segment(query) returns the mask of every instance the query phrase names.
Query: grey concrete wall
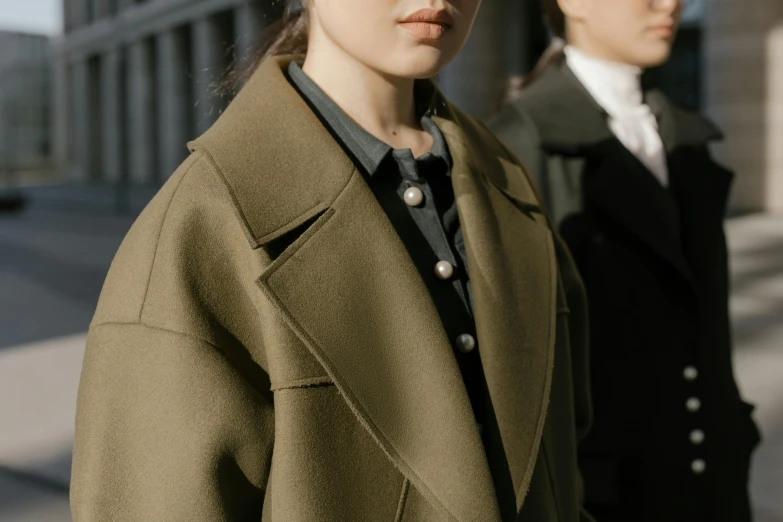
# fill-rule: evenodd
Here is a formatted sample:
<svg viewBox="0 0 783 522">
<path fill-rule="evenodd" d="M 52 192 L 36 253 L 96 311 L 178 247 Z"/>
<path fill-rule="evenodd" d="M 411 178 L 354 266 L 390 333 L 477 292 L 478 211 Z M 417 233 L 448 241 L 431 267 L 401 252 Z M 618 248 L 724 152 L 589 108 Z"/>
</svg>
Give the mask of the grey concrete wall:
<svg viewBox="0 0 783 522">
<path fill-rule="evenodd" d="M 191 68 L 189 62 L 190 52 L 188 40 L 184 29 L 165 31 L 157 37 L 157 97 L 158 101 L 157 122 L 159 141 L 159 171 L 162 176 L 169 176 L 187 155 L 186 143 L 192 136 L 192 102 L 189 72 Z"/>
<path fill-rule="evenodd" d="M 238 6 L 234 11 L 234 19 L 236 47 L 236 56 L 239 64 L 243 64 L 249 58 L 257 43 L 263 29 L 266 23 L 264 10 L 260 2 L 246 2 Z"/>
<path fill-rule="evenodd" d="M 94 4 L 94 14 L 97 19 L 101 19 L 106 18 L 109 14 L 109 0 L 92 0 Z"/>
<path fill-rule="evenodd" d="M 69 169 L 69 175 L 74 179 L 86 181 L 89 177 L 89 156 L 91 147 L 89 130 L 92 117 L 91 113 L 92 109 L 89 96 L 89 73 L 87 59 L 74 62 L 71 69 L 71 87 L 70 91 L 72 102 L 71 124 L 68 130 L 73 141 L 72 163 Z"/>
<path fill-rule="evenodd" d="M 739 2 L 732 0 L 710 0 L 705 19 L 705 52 L 704 81 L 707 112 L 726 133 L 726 141 L 715 149 L 719 158 L 737 172 L 731 205 L 736 210 L 772 210 L 783 213 L 783 4 L 778 0 L 750 0 Z"/>
<path fill-rule="evenodd" d="M 134 183 L 142 184 L 151 182 L 156 178 L 157 172 L 156 154 L 155 103 L 154 98 L 155 78 L 152 40 L 146 39 L 134 43 L 128 47 L 128 71 L 127 75 L 128 103 L 128 156 L 129 178 Z"/>
<path fill-rule="evenodd" d="M 121 69 L 123 57 L 121 49 L 115 48 L 103 53 L 101 57 L 101 127 L 102 169 L 101 178 L 110 182 L 117 182 L 123 175 L 123 160 L 125 156 L 123 139 L 125 134 L 122 102 L 124 103 L 122 96 L 124 89 L 122 84 Z"/>
<path fill-rule="evenodd" d="M 236 43 L 238 52 L 243 52 L 252 44 L 262 27 L 264 10 L 278 11 L 267 5 L 268 0 L 149 0 L 139 3 L 129 0 L 117 0 L 117 13 L 111 16 L 108 0 L 93 0 L 97 19 L 84 26 L 86 0 L 65 0 L 66 34 L 56 42 L 54 56 L 56 78 L 53 140 L 59 166 L 77 179 L 85 179 L 95 170 L 102 180 L 115 181 L 126 171 L 132 183 L 159 181 L 171 174 L 186 153 L 185 142 L 207 128 L 221 112 L 227 100 L 212 96 L 216 80 L 224 73 L 231 60 L 226 51 Z M 98 90 L 91 95 L 97 102 L 96 108 L 90 105 L 90 73 L 84 69 L 84 62 L 100 55 Z M 126 78 L 119 78 L 117 49 L 127 49 Z M 96 142 L 90 147 L 90 133 L 97 127 L 99 131 Z M 92 168 L 89 163 L 97 158 L 99 166 Z M 118 123 L 126 113 L 126 122 Z"/>
<path fill-rule="evenodd" d="M 218 117 L 225 103 L 215 95 L 217 83 L 224 72 L 228 63 L 226 59 L 227 45 L 226 32 L 218 17 L 213 15 L 202 18 L 193 23 L 193 57 L 194 61 L 193 80 L 193 95 L 195 111 L 195 131 L 198 136 L 206 131 Z"/>
<path fill-rule="evenodd" d="M 65 60 L 54 58 L 52 62 L 53 85 L 50 95 L 52 111 L 52 125 L 50 129 L 50 141 L 52 145 L 52 162 L 55 167 L 65 171 L 70 159 L 70 150 L 73 136 L 68 132 L 72 117 L 71 92 L 70 70 Z"/>
<path fill-rule="evenodd" d="M 7 169 L 11 171 L 47 169 L 51 163 L 51 135 L 50 110 L 53 101 L 50 95 L 52 78 L 54 71 L 50 61 L 51 55 L 47 38 L 38 35 L 7 31 L 0 31 L 0 112 L 0 169 Z"/>
<path fill-rule="evenodd" d="M 502 30 L 504 19 L 504 6 L 502 0 L 491 0 L 483 3 L 476 20 L 471 34 L 464 48 L 456 58 L 439 76 L 439 84 L 444 93 L 451 101 L 471 115 L 481 118 L 488 117 L 497 110 L 503 89 L 505 74 L 503 47 L 505 42 L 505 36 Z"/>
</svg>

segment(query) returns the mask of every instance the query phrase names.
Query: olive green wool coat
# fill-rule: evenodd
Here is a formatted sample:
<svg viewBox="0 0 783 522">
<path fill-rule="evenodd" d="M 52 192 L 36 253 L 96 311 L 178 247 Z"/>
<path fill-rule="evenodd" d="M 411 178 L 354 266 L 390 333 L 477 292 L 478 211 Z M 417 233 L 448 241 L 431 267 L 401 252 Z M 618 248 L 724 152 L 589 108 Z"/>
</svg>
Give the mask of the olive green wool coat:
<svg viewBox="0 0 783 522">
<path fill-rule="evenodd" d="M 452 348 L 427 291 L 394 228 L 352 162 L 284 77 L 289 57 L 265 61 L 209 132 L 191 144 L 192 153 L 135 222 L 112 263 L 90 330 L 79 394 L 71 497 L 74 522 L 145 521 L 362 521 L 577 521 L 580 516 L 580 485 L 574 447 L 589 422 L 583 290 L 570 260 L 553 233 L 529 181 L 515 158 L 486 130 L 436 96 L 437 123 L 445 135 L 454 161 L 453 183 L 468 254 L 481 359 L 496 422 L 485 428 L 486 449 L 482 443 Z M 493 480 L 489 462 L 505 472 Z"/>
</svg>

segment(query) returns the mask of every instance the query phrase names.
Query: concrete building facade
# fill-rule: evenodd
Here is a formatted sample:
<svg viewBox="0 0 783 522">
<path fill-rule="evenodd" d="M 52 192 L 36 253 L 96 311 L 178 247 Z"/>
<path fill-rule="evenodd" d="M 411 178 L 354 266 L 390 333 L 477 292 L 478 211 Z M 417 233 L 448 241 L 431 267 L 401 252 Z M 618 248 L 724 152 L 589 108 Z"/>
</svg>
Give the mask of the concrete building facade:
<svg viewBox="0 0 783 522">
<path fill-rule="evenodd" d="M 234 60 L 245 60 L 265 26 L 279 16 L 284 0 L 64 0 L 65 35 L 55 45 L 53 145 L 56 163 L 71 180 L 110 182 L 125 180 L 133 184 L 160 184 L 186 156 L 185 143 L 208 128 L 228 102 L 212 94 L 215 83 Z M 691 0 L 672 60 L 662 69 L 650 72 L 650 78 L 681 104 L 704 111 L 726 132 L 726 142 L 716 147 L 720 159 L 738 172 L 731 205 L 734 210 L 783 210 L 783 4 L 778 0 L 711 0 Z M 506 78 L 529 71 L 548 39 L 537 1 L 485 0 L 465 50 L 438 77 L 442 89 L 451 100 L 474 116 L 485 118 L 498 109 Z"/>
<path fill-rule="evenodd" d="M 64 0 L 64 35 L 55 44 L 55 120 L 53 134 L 57 162 L 66 178 L 75 181 L 115 182 L 126 181 L 132 184 L 158 184 L 167 178 L 186 155 L 185 142 L 206 131 L 228 102 L 214 95 L 214 85 L 234 60 L 245 60 L 265 27 L 280 15 L 283 0 Z M 460 57 L 438 78 L 445 93 L 468 112 L 480 117 L 491 115 L 499 106 L 504 80 L 510 73 L 524 71 L 534 58 L 527 27 L 540 27 L 540 12 L 530 9 L 536 3 L 513 0 L 494 0 L 484 3 L 470 39 Z M 539 41 L 544 31 L 536 32 Z"/>
<path fill-rule="evenodd" d="M 206 130 L 225 107 L 227 100 L 215 94 L 217 84 L 235 60 L 244 60 L 250 55 L 263 28 L 278 17 L 282 2 L 266 0 L 64 0 L 64 34 L 55 44 L 54 77 L 54 124 L 52 134 L 56 161 L 65 177 L 73 181 L 115 182 L 126 181 L 134 185 L 158 184 L 167 178 L 187 154 L 186 142 Z"/>
<path fill-rule="evenodd" d="M 50 98 L 50 84 L 51 80 L 49 39 L 45 36 L 15 32 L 2 31 L 0 38 L 0 171 L 10 171 L 45 170 L 51 167 L 50 117 L 51 113 Z"/>
<path fill-rule="evenodd" d="M 726 134 L 726 141 L 716 148 L 722 160 L 736 171 L 732 207 L 738 210 L 764 210 L 783 214 L 783 3 L 779 0 L 710 0 L 705 19 L 705 58 L 704 63 L 706 110 Z"/>
</svg>

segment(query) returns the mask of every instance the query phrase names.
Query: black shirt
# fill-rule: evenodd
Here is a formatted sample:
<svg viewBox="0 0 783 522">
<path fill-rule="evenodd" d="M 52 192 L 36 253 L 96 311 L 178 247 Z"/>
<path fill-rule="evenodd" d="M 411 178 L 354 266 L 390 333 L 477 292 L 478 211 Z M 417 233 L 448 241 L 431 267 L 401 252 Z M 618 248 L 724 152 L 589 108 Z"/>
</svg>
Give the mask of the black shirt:
<svg viewBox="0 0 783 522">
<path fill-rule="evenodd" d="M 297 63 L 291 62 L 287 71 L 291 83 L 354 162 L 396 230 L 426 285 L 453 346 L 478 422 L 482 421 L 483 399 L 485 387 L 477 346 L 466 354 L 456 348 L 460 345 L 458 338 L 465 334 L 476 337 L 466 253 L 451 178 L 452 161 L 447 144 L 441 132 L 429 115 L 429 108 L 419 102 L 417 109 L 423 129 L 433 137 L 433 145 L 430 151 L 415 159 L 410 149 L 394 149 L 362 128 L 343 111 L 305 74 Z M 436 275 L 435 265 L 441 261 L 446 261 L 454 267 L 453 276 L 445 281 Z M 424 196 L 422 202 L 414 206 L 406 204 L 404 194 L 412 187 L 418 188 Z"/>
</svg>

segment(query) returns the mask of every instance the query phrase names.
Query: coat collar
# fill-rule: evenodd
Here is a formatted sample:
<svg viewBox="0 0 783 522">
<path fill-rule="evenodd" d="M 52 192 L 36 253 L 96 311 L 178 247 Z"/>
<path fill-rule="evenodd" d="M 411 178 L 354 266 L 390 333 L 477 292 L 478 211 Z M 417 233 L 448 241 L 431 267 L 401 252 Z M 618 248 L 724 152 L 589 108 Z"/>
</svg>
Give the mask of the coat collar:
<svg viewBox="0 0 783 522">
<path fill-rule="evenodd" d="M 546 148 L 566 152 L 579 151 L 603 142 L 613 137 L 608 125 L 606 112 L 592 97 L 563 60 L 549 66 L 538 80 L 526 90 L 524 98 L 518 102 L 524 105 L 524 109 L 532 115 L 538 124 L 542 143 Z M 722 139 L 723 135 L 710 121 L 695 113 L 678 108 L 660 90 L 647 90 L 645 94 L 645 101 L 657 117 L 662 140 L 669 154 L 683 146 L 699 146 L 711 141 Z"/>
<path fill-rule="evenodd" d="M 189 146 L 205 153 L 229 189 L 252 248 L 259 248 L 306 223 L 313 223 L 259 277 L 258 283 L 265 296 L 277 306 L 283 318 L 328 372 L 357 417 L 411 483 L 452 521 L 500 521 L 500 511 L 487 460 L 454 354 L 430 297 L 395 230 L 354 165 L 286 79 L 282 71 L 293 57 L 283 57 L 265 61 L 213 127 Z M 532 475 L 546 413 L 551 379 L 555 336 L 557 272 L 552 237 L 528 179 L 487 131 L 451 107 L 429 82 L 435 97 L 433 119 L 443 132 L 454 160 L 452 179 L 468 254 L 468 265 L 474 296 L 479 348 L 497 424 L 497 437 L 512 492 L 512 509 L 519 511 Z"/>
<path fill-rule="evenodd" d="M 551 152 L 587 158 L 589 174 L 582 181 L 585 201 L 632 232 L 679 273 L 689 286 L 693 285 L 692 274 L 684 258 L 681 244 L 679 211 L 670 192 L 661 186 L 646 169 L 619 141 L 610 130 L 607 120 L 608 116 L 562 60 L 549 66 L 540 78 L 530 86 L 516 104 L 536 122 L 542 147 Z M 707 120 L 697 114 L 679 109 L 661 92 L 653 90 L 645 92 L 645 100 L 657 118 L 661 137 L 667 152 L 670 170 L 679 168 L 680 153 L 722 137 L 720 131 Z M 704 172 L 669 172 L 690 184 L 704 184 Z"/>
</svg>

